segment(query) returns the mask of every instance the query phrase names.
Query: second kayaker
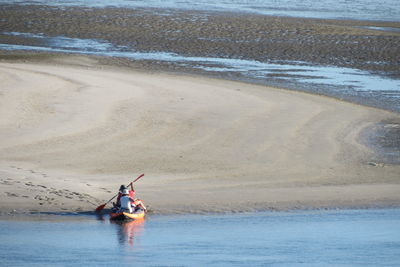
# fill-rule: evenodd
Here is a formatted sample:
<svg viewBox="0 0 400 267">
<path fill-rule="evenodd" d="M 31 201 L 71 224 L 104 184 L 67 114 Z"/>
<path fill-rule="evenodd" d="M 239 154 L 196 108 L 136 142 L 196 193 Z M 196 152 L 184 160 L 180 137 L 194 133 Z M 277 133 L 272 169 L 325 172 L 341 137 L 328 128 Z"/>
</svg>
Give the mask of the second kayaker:
<svg viewBox="0 0 400 267">
<path fill-rule="evenodd" d="M 122 210 L 129 211 L 129 213 L 131 213 L 135 210 L 134 199 L 130 197 L 128 189 L 124 189 L 120 198 L 120 207 Z"/>
<path fill-rule="evenodd" d="M 135 195 L 135 191 L 132 184 L 130 184 L 131 188 L 131 191 L 130 189 L 129 191 L 125 185 L 122 185 L 120 186 L 118 195 L 116 205 L 118 208 L 121 205 L 120 200 L 123 194 L 124 189 L 125 190 L 128 190 L 129 193 L 128 193 L 130 198 L 133 199 L 134 199 Z"/>
<path fill-rule="evenodd" d="M 132 190 L 128 190 L 128 189 L 125 185 L 121 185 L 119 189 L 118 197 L 117 198 L 117 203 L 113 206 L 120 208 L 128 210 L 132 213 L 133 212 L 138 208 L 139 209 L 143 209 L 141 210 L 147 211 L 147 209 L 144 204 L 140 199 L 135 199 L 135 191 L 132 185 L 130 183 L 131 189 Z M 122 203 L 122 198 L 125 197 L 124 199 L 124 203 Z"/>
</svg>

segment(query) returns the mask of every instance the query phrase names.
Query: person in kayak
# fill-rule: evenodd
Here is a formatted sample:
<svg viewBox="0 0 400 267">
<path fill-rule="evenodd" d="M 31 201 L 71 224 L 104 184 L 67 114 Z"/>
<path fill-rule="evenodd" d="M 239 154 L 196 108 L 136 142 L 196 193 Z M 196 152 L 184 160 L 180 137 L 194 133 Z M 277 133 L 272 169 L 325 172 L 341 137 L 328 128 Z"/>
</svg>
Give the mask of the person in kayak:
<svg viewBox="0 0 400 267">
<path fill-rule="evenodd" d="M 121 205 L 120 200 L 123 194 L 123 191 L 128 189 L 127 188 L 125 185 L 121 185 L 119 189 L 119 191 L 116 204 L 115 205 L 115 206 L 120 207 Z M 129 190 L 129 197 L 132 199 L 134 199 L 135 193 L 135 191 L 132 184 L 129 186 L 131 186 L 131 190 Z"/>
<path fill-rule="evenodd" d="M 120 208 L 124 211 L 129 211 L 129 213 L 132 213 L 135 209 L 134 199 L 130 197 L 128 189 L 124 189 L 122 192 L 122 195 L 120 199 Z"/>
<path fill-rule="evenodd" d="M 135 207 L 135 210 L 140 209 L 145 210 L 143 211 L 147 212 L 147 209 L 144 204 L 140 199 L 134 199 L 134 202 L 133 203 Z"/>
<path fill-rule="evenodd" d="M 147 212 L 147 209 L 144 204 L 140 199 L 136 199 L 134 198 L 135 194 L 135 189 L 134 191 L 133 187 L 131 183 L 131 190 L 129 190 L 123 185 L 121 185 L 119 191 L 117 199 L 117 203 L 113 205 L 119 208 L 125 208 L 126 210 L 126 207 L 123 207 L 121 200 L 124 195 L 128 195 L 130 199 L 130 204 L 131 210 L 130 212 L 138 210 L 136 209 L 141 209 Z"/>
</svg>

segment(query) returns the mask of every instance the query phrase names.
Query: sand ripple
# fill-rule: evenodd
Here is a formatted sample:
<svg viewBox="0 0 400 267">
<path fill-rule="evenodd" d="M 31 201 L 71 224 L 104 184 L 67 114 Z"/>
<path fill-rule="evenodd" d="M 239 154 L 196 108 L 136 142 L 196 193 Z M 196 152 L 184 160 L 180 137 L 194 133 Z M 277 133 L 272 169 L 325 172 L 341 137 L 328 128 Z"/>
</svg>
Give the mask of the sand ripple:
<svg viewBox="0 0 400 267">
<path fill-rule="evenodd" d="M 234 82 L 193 77 L 143 73 L 111 68 L 105 69 L 93 68 L 90 61 L 87 67 L 49 64 L 0 63 L 0 155 L 2 174 L 17 180 L 22 173 L 15 167 L 29 165 L 33 171 L 39 169 L 52 175 L 30 174 L 34 183 L 50 187 L 68 175 L 68 180 L 61 185 L 69 187 L 71 192 L 86 192 L 90 194 L 82 207 L 90 209 L 94 199 L 106 199 L 121 183 L 121 178 L 145 172 L 146 176 L 138 186 L 142 195 L 153 207 L 154 211 L 207 211 L 242 210 L 286 207 L 386 203 L 400 203 L 396 192 L 400 170 L 398 165 L 372 165 L 367 163 L 377 160 L 376 155 L 359 140 L 359 133 L 365 128 L 386 118 L 398 115 L 318 96 Z M 0 191 L 12 194 L 3 184 Z M 367 186 L 374 183 L 380 183 L 381 187 Z M 368 194 L 374 195 L 375 202 L 369 198 Z M 369 193 L 362 193 L 365 185 Z M 96 188 L 85 185 L 96 184 Z M 30 196 L 28 188 L 24 194 Z"/>
</svg>

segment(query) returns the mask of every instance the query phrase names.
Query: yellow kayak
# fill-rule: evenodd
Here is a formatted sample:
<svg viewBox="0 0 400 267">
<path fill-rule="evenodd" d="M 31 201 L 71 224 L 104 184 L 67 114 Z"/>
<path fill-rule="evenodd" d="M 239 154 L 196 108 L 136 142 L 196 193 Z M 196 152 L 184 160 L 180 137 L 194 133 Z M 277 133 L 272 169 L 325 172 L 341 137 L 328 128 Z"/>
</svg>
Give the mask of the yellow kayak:
<svg viewBox="0 0 400 267">
<path fill-rule="evenodd" d="M 110 215 L 110 219 L 113 220 L 140 220 L 145 218 L 146 213 L 144 210 L 140 209 L 139 210 L 132 213 L 126 212 L 111 212 Z"/>
</svg>

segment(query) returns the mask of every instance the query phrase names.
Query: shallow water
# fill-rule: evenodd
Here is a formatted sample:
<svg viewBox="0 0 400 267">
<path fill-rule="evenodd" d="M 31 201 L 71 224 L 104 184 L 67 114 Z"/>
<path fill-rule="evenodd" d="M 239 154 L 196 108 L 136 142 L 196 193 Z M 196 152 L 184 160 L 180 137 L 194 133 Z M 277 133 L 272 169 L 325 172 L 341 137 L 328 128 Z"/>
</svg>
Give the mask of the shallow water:
<svg viewBox="0 0 400 267">
<path fill-rule="evenodd" d="M 71 38 L 62 36 L 54 37 L 48 37 L 41 35 L 28 33 L 10 32 L 12 33 L 5 32 L 4 35 L 21 36 L 43 41 L 44 46 L 33 46 L 6 44 L 0 44 L 0 49 L 9 50 L 31 50 L 55 52 L 77 53 L 116 57 L 120 57 L 131 58 L 137 60 L 145 60 L 174 62 L 180 65 L 194 68 L 212 72 L 234 72 L 239 73 L 250 78 L 268 78 L 269 76 L 278 77 L 283 80 L 295 80 L 302 83 L 312 83 L 329 85 L 344 86 L 350 87 L 357 91 L 391 91 L 399 93 L 396 97 L 400 97 L 400 85 L 400 80 L 391 79 L 376 75 L 372 75 L 368 72 L 350 68 L 330 66 L 320 66 L 298 61 L 262 62 L 254 60 L 249 60 L 229 58 L 203 57 L 197 57 L 185 56 L 174 53 L 164 52 L 143 52 L 133 51 L 124 47 L 117 47 L 106 41 L 102 40 Z"/>
<path fill-rule="evenodd" d="M 321 1 L 309 0 L 221 0 L 151 0 L 142 1 L 136 0 L 114 0 L 110 1 L 96 0 L 0 0 L 0 3 L 23 4 L 40 4 L 58 6 L 78 6 L 101 7 L 112 7 L 145 8 L 174 8 L 193 10 L 228 11 L 229 12 L 243 12 L 281 16 L 306 17 L 313 18 L 373 20 L 394 21 L 400 21 L 400 6 L 398 0 L 323 0 Z"/>
<path fill-rule="evenodd" d="M 19 50 L 83 54 L 127 58 L 138 60 L 169 62 L 181 67 L 213 73 L 229 74 L 238 75 L 245 79 L 254 80 L 270 85 L 314 92 L 322 93 L 360 103 L 400 112 L 400 80 L 387 77 L 352 68 L 319 65 L 298 61 L 271 61 L 267 62 L 230 58 L 202 57 L 185 56 L 180 54 L 163 51 L 141 52 L 122 46 L 116 46 L 104 40 L 71 38 L 63 36 L 50 37 L 40 34 L 13 32 L 2 32 L 0 34 L 32 39 L 42 44 L 37 46 L 6 44 L 0 44 L 0 49 L 7 50 Z M 384 64 L 381 62 L 370 62 L 370 64 Z"/>
<path fill-rule="evenodd" d="M 400 262 L 400 229 L 400 209 L 384 209 L 379 210 L 302 211 L 292 212 L 268 212 L 225 215 L 214 215 L 150 216 L 144 221 L 120 225 L 111 223 L 106 218 L 102 221 L 90 216 L 77 216 L 76 221 L 0 221 L 0 258 L 3 266 L 45 266 L 64 265 L 106 266 L 115 265 L 123 266 L 135 264 L 141 266 L 203 266 L 207 265 L 226 266 L 259 266 L 263 265 L 296 266 L 398 266 Z"/>
</svg>

